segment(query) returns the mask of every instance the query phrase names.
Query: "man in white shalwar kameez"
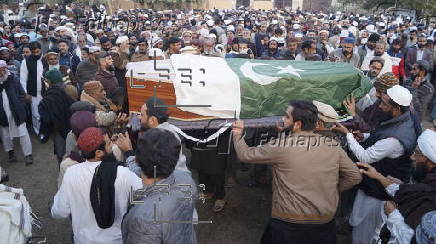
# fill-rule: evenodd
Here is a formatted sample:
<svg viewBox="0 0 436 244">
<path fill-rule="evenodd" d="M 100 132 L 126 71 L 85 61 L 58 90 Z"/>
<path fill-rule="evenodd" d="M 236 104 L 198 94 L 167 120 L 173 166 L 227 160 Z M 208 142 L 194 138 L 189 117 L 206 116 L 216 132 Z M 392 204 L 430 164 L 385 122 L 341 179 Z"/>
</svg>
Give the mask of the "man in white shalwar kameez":
<svg viewBox="0 0 436 244">
<path fill-rule="evenodd" d="M 44 89 L 43 83 L 41 79 L 43 76 L 43 65 L 41 59 L 41 45 L 37 42 L 33 42 L 29 45 L 32 52 L 32 55 L 22 61 L 20 69 L 20 82 L 24 90 L 28 94 L 27 99 L 31 101 L 31 107 L 32 121 L 33 127 L 35 134 L 39 135 L 40 123 L 40 117 L 38 109 L 38 105 L 42 99 L 42 93 Z M 29 65 L 30 62 L 34 63 L 34 65 Z M 32 83 L 35 82 L 34 86 L 28 83 Z M 34 67 L 34 69 L 30 69 L 30 67 Z"/>
<path fill-rule="evenodd" d="M 370 134 L 366 133 L 362 135 L 363 139 L 361 145 L 350 132 L 343 126 L 339 124 L 333 130 L 346 134 L 347 143 L 349 148 L 360 162 L 370 164 L 376 168 L 384 169 L 384 176 L 391 175 L 405 182 L 411 175 L 404 172 L 411 172 L 411 165 L 410 156 L 416 146 L 417 132 L 411 119 L 409 107 L 412 100 L 412 95 L 407 89 L 399 85 L 395 85 L 387 90 L 387 94 L 382 94 L 380 109 L 385 113 L 390 115 L 391 119 L 384 121 Z M 384 187 L 378 185 L 364 179 L 359 187 L 353 206 L 352 213 L 349 222 L 353 228 L 352 239 L 352 244 L 371 244 L 378 239 L 379 234 L 384 223 L 383 217 L 384 213 L 384 203 L 383 199 L 386 199 Z"/>
<path fill-rule="evenodd" d="M 19 138 L 22 150 L 25 157 L 26 166 L 33 163 L 32 156 L 32 147 L 29 135 L 26 127 L 25 120 L 20 124 L 18 126 L 17 124 L 10 106 L 11 103 L 9 99 L 7 90 L 14 92 L 15 98 L 17 98 L 19 102 L 22 102 L 22 110 L 24 110 L 24 101 L 20 101 L 19 99 L 23 99 L 24 92 L 21 88 L 21 86 L 18 81 L 7 69 L 7 65 L 2 59 L 0 62 L 0 83 L 2 87 L 1 91 L 2 107 L 2 112 L 3 110 L 7 121 L 7 126 L 0 126 L 0 132 L 4 150 L 9 153 L 9 158 L 15 159 L 14 151 L 13 138 Z M 18 110 L 14 113 L 22 113 L 23 111 Z M 18 104 L 14 104 L 15 109 L 17 109 Z M 21 95 L 19 89 L 21 89 L 22 94 Z"/>
</svg>

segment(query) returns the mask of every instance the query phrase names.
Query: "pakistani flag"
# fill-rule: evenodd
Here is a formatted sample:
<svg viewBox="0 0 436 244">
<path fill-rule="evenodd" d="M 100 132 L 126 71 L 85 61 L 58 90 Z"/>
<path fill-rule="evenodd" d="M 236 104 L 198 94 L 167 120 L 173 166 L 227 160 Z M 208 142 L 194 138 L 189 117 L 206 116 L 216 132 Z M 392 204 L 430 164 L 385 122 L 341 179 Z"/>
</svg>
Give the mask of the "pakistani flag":
<svg viewBox="0 0 436 244">
<path fill-rule="evenodd" d="M 201 115 L 225 118 L 232 118 L 236 115 L 242 118 L 254 118 L 281 115 L 283 114 L 289 101 L 295 99 L 316 100 L 331 105 L 337 110 L 341 108 L 343 100 L 351 93 L 358 98 L 369 92 L 371 85 L 361 72 L 350 65 L 345 63 L 275 60 L 229 59 L 184 54 L 182 55 L 172 55 L 171 62 L 175 75 L 173 83 L 175 89 L 177 104 L 190 105 L 198 105 L 198 107 L 183 107 L 182 110 L 196 113 Z"/>
</svg>

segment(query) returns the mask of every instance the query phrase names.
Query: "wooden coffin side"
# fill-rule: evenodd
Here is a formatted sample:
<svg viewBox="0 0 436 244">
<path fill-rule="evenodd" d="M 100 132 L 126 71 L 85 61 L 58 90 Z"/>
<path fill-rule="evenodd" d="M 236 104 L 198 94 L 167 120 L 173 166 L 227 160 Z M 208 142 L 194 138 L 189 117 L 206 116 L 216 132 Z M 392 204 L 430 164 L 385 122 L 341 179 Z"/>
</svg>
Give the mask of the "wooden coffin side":
<svg viewBox="0 0 436 244">
<path fill-rule="evenodd" d="M 129 106 L 129 110 L 132 112 L 140 112 L 140 109 L 144 102 L 150 98 L 154 95 L 154 87 L 156 87 L 156 91 L 157 97 L 161 99 L 168 105 L 173 105 L 168 108 L 170 118 L 175 119 L 187 121 L 200 120 L 213 119 L 213 117 L 208 117 L 199 115 L 194 113 L 183 111 L 176 107 L 171 107 L 176 105 L 176 97 L 174 88 L 172 82 L 157 82 L 148 80 L 146 81 L 133 78 L 132 84 L 130 81 L 130 77 L 127 82 L 127 87 Z M 139 87 L 144 86 L 146 87 Z"/>
</svg>

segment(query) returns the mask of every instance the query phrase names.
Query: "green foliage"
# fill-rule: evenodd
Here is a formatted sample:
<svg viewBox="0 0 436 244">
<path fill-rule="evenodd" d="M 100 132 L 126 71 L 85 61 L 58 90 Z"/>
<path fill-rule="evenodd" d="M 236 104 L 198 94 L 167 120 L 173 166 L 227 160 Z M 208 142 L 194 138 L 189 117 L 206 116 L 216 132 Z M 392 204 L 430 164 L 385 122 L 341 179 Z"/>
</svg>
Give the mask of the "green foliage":
<svg viewBox="0 0 436 244">
<path fill-rule="evenodd" d="M 360 1 L 350 0 L 340 0 L 338 1 L 344 4 L 355 4 L 360 7 L 367 10 L 371 9 L 375 9 L 379 6 L 379 9 L 383 9 L 394 6 L 397 1 L 397 7 L 408 9 L 416 10 L 421 16 L 434 16 L 436 13 L 436 7 L 435 0 L 364 0 Z"/>
</svg>

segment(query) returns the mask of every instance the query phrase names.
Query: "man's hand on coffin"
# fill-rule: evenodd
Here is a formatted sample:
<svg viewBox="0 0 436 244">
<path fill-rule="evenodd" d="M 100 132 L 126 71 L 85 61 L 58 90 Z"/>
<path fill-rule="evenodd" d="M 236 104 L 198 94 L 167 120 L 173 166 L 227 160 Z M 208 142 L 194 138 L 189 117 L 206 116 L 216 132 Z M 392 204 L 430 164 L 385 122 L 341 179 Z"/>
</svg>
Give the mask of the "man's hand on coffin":
<svg viewBox="0 0 436 244">
<path fill-rule="evenodd" d="M 242 136 L 244 128 L 244 122 L 241 120 L 237 120 L 233 122 L 232 127 L 233 136 L 238 137 L 236 138 L 240 138 Z"/>
<path fill-rule="evenodd" d="M 343 102 L 347 110 L 350 115 L 355 116 L 356 114 L 356 104 L 354 96 L 350 95 L 352 96 L 347 96 Z"/>
<path fill-rule="evenodd" d="M 276 128 L 278 133 L 280 133 L 284 131 L 285 129 L 284 125 L 284 121 L 282 120 L 278 121 L 276 123 Z"/>
<path fill-rule="evenodd" d="M 349 133 L 349 131 L 346 127 L 339 123 L 337 123 L 332 127 L 332 131 L 340 133 L 345 134 Z"/>
<path fill-rule="evenodd" d="M 125 134 L 120 133 L 119 135 L 118 133 L 118 137 L 115 143 L 120 149 L 121 151 L 126 152 L 132 150 L 133 150 L 132 145 L 132 144 L 129 137 L 128 132 L 123 133 Z"/>
<path fill-rule="evenodd" d="M 123 124 L 128 123 L 129 119 L 129 116 L 125 113 L 122 113 L 118 114 L 116 121 L 116 123 L 121 124 Z"/>
<path fill-rule="evenodd" d="M 355 130 L 357 131 L 352 131 L 352 133 L 354 137 L 357 141 L 362 141 L 364 138 L 363 132 L 362 134 L 359 130 Z"/>
<path fill-rule="evenodd" d="M 113 145 L 111 140 L 107 134 L 104 135 L 105 145 L 105 150 L 107 154 L 111 154 L 112 152 L 112 145 Z"/>
<path fill-rule="evenodd" d="M 386 215 L 388 215 L 392 213 L 397 207 L 395 203 L 396 202 L 390 201 L 386 201 L 384 205 L 384 211 Z"/>
</svg>

